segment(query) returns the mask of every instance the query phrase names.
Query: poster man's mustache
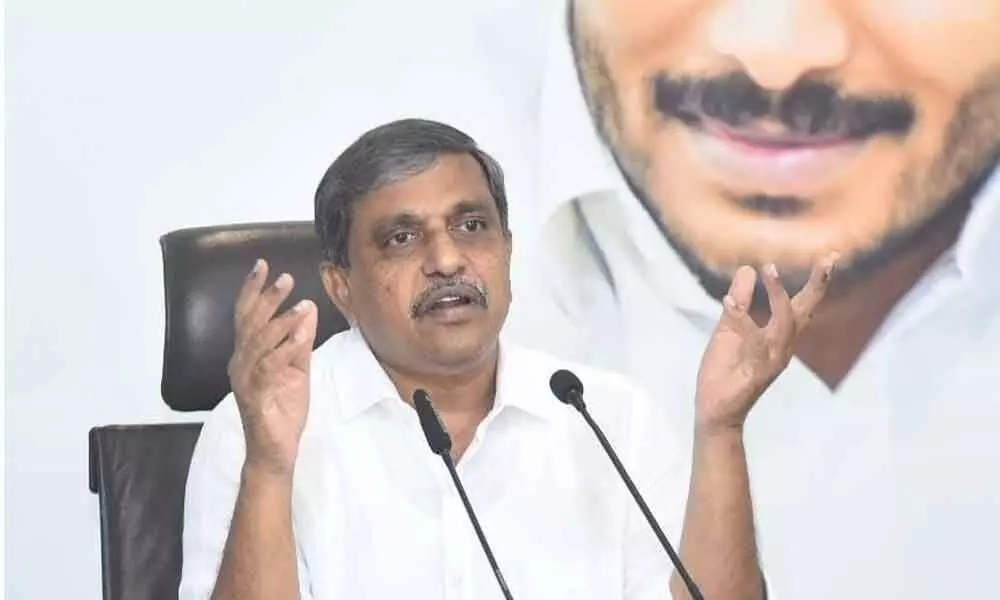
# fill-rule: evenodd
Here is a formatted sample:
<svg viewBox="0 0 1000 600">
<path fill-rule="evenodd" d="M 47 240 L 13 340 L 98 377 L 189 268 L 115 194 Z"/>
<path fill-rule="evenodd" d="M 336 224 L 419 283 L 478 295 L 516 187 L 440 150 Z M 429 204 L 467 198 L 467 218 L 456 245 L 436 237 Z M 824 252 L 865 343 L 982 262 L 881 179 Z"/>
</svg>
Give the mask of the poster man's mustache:
<svg viewBox="0 0 1000 600">
<path fill-rule="evenodd" d="M 803 79 L 787 90 L 777 92 L 765 90 L 744 72 L 736 72 L 724 76 L 709 78 L 676 77 L 663 73 L 655 75 L 651 81 L 655 109 L 666 118 L 676 118 L 694 126 L 707 118 L 741 130 L 765 118 L 782 124 L 790 136 L 841 136 L 859 139 L 879 134 L 904 135 L 910 131 L 916 119 L 916 111 L 912 102 L 905 98 L 849 96 L 842 95 L 833 85 L 822 81 Z"/>
</svg>

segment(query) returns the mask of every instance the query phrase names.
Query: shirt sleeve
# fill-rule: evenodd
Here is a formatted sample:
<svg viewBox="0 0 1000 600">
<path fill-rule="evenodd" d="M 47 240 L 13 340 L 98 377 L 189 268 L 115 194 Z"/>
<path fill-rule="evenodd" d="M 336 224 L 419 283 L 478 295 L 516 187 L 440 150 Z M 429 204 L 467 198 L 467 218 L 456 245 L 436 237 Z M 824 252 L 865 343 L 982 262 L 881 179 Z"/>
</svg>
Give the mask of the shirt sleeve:
<svg viewBox="0 0 1000 600">
<path fill-rule="evenodd" d="M 179 600 L 208 600 L 211 596 L 218 575 L 238 493 L 245 450 L 242 426 L 234 397 L 230 394 L 212 412 L 204 423 L 194 451 L 187 481 L 185 497 L 182 546 L 183 560 L 182 575 L 179 590 Z M 300 551 L 298 561 L 300 600 L 312 600 L 306 569 Z"/>
<path fill-rule="evenodd" d="M 630 429 L 630 473 L 636 486 L 674 551 L 679 555 L 682 529 L 690 476 L 690 452 L 685 450 L 678 441 L 676 423 L 671 423 L 662 407 L 654 402 L 644 390 L 636 387 L 632 394 L 634 401 Z M 625 600 L 663 600 L 671 597 L 669 584 L 674 568 L 667 554 L 637 504 L 629 497 L 630 506 L 627 511 L 624 555 L 625 559 Z"/>
</svg>

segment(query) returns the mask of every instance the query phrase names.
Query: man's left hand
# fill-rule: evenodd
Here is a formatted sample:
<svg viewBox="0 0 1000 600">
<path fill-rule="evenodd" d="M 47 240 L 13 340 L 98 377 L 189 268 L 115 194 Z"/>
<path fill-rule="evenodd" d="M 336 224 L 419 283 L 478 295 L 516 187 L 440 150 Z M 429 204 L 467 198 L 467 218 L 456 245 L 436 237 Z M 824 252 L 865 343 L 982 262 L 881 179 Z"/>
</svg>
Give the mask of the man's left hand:
<svg viewBox="0 0 1000 600">
<path fill-rule="evenodd" d="M 770 320 L 760 328 L 748 313 L 757 276 L 753 268 L 745 266 L 738 268 L 724 303 L 723 313 L 704 354 L 698 374 L 696 415 L 699 432 L 706 433 L 741 431 L 749 411 L 764 391 L 787 366 L 792 356 L 795 341 L 808 324 L 813 312 L 826 293 L 837 256 L 832 254 L 815 265 L 806 286 L 794 297 L 790 299 L 773 264 L 762 269 L 762 281 L 767 293 L 770 309 Z"/>
</svg>

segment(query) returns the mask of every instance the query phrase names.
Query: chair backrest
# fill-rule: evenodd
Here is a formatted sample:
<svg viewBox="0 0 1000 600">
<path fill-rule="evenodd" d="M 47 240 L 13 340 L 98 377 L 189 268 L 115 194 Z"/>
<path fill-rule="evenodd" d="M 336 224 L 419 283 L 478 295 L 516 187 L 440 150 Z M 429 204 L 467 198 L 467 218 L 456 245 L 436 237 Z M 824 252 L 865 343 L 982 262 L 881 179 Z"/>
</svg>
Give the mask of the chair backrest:
<svg viewBox="0 0 1000 600">
<path fill-rule="evenodd" d="M 289 222 L 230 225 L 179 230 L 160 237 L 163 262 L 166 319 L 161 387 L 162 400 L 176 411 L 207 411 L 215 407 L 230 390 L 226 368 L 233 346 L 233 310 L 237 292 L 257 257 L 269 261 L 271 281 L 281 272 L 289 272 L 297 282 L 292 294 L 280 311 L 302 298 L 312 298 L 320 309 L 316 346 L 348 326 L 326 297 L 319 277 L 320 247 L 311 222 Z M 180 578 L 184 493 L 189 465 L 200 428 L 198 423 L 96 427 L 90 431 L 90 489 L 99 495 L 104 599 L 109 600 L 176 599 Z"/>
<path fill-rule="evenodd" d="M 335 309 L 325 294 L 319 274 L 321 256 L 320 245 L 311 222 L 256 223 L 196 228 L 175 231 L 162 236 L 160 241 L 163 259 L 166 323 L 161 391 L 164 400 L 173 410 L 184 411 L 211 410 L 230 390 L 226 366 L 233 348 L 234 332 L 233 322 L 234 304 L 239 289 L 256 259 L 265 258 L 270 266 L 270 281 L 283 271 L 291 274 L 296 283 L 292 294 L 279 310 L 284 310 L 302 298 L 312 298 L 319 308 L 319 323 L 315 346 L 320 345 L 332 335 L 347 328 L 347 322 Z"/>
<path fill-rule="evenodd" d="M 181 541 L 184 489 L 191 457 L 201 426 L 196 423 L 95 427 L 89 434 L 90 488 L 99 497 L 103 596 L 107 600 L 172 600 L 177 598 L 181 561 Z"/>
</svg>

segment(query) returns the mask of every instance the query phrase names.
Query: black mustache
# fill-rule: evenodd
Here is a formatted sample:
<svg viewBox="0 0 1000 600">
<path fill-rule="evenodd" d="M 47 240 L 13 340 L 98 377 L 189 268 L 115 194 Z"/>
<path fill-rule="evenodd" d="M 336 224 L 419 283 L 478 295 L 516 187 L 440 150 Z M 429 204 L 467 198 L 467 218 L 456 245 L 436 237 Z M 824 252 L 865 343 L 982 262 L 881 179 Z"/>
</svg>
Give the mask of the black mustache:
<svg viewBox="0 0 1000 600">
<path fill-rule="evenodd" d="M 745 72 L 736 72 L 724 76 L 711 78 L 675 77 L 662 73 L 654 76 L 651 82 L 654 104 L 657 111 L 666 118 L 676 118 L 690 125 L 696 125 L 708 118 L 738 129 L 746 128 L 763 119 L 770 119 L 782 124 L 792 136 L 834 135 L 860 139 L 879 134 L 906 135 L 916 121 L 916 108 L 907 98 L 844 96 L 830 83 L 804 78 L 787 90 L 777 92 L 765 90 Z"/>
<path fill-rule="evenodd" d="M 452 295 L 467 298 L 471 301 L 485 308 L 487 304 L 487 294 L 485 289 L 477 283 L 458 278 L 436 279 L 421 292 L 411 305 L 411 318 L 417 318 L 425 314 L 432 305 L 443 297 Z"/>
</svg>

